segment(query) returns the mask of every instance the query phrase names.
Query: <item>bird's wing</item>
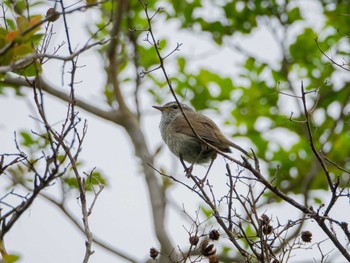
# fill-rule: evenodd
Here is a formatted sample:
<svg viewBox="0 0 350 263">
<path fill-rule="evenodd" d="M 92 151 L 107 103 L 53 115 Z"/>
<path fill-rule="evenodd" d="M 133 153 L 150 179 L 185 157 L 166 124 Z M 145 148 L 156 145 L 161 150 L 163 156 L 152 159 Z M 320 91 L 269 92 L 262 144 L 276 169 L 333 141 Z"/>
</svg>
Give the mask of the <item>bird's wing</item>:
<svg viewBox="0 0 350 263">
<path fill-rule="evenodd" d="M 200 137 L 205 140 L 209 143 L 215 146 L 219 147 L 223 143 L 227 143 L 226 140 L 227 140 L 221 132 L 216 124 L 212 120 L 207 117 L 203 115 L 198 114 L 186 113 L 186 116 L 189 118 L 192 125 Z M 178 116 L 174 121 L 174 127 L 178 127 L 175 130 L 182 133 L 192 137 L 196 137 L 186 120 L 183 116 Z"/>
<path fill-rule="evenodd" d="M 196 113 L 187 113 L 186 111 L 186 116 L 189 118 L 192 125 L 200 137 L 212 145 L 218 148 L 223 151 L 230 152 L 229 148 L 230 146 L 240 151 L 246 155 L 251 158 L 248 152 L 225 137 L 216 124 L 209 118 L 203 115 Z M 196 136 L 187 122 L 183 115 L 177 117 L 173 122 L 174 127 L 178 127 L 174 130 L 192 137 L 196 138 Z"/>
<path fill-rule="evenodd" d="M 225 137 L 216 124 L 209 118 L 203 115 L 197 113 L 195 114 L 186 112 L 186 116 L 189 118 L 192 125 L 200 137 L 212 145 L 218 148 L 223 151 L 230 152 L 229 148 L 230 146 L 240 151 L 246 155 L 251 158 L 248 152 Z M 175 131 L 196 138 L 196 136 L 187 122 L 183 115 L 177 117 L 173 122 L 174 127 L 176 127 Z"/>
</svg>

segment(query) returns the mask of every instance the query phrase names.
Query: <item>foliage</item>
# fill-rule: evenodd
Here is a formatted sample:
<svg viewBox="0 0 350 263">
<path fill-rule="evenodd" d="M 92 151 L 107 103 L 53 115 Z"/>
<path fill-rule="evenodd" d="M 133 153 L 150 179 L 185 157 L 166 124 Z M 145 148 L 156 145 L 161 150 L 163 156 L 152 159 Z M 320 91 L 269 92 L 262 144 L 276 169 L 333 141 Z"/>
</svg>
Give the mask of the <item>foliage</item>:
<svg viewBox="0 0 350 263">
<path fill-rule="evenodd" d="M 27 17 L 22 14 L 26 8 L 26 1 L 16 1 L 15 4 L 10 1 L 5 1 L 2 8 L 9 7 L 15 11 L 16 15 L 15 19 L 4 17 L 4 24 L 0 29 L 0 66 L 3 66 L 21 62 L 21 66 L 15 68 L 14 72 L 18 73 L 25 76 L 34 76 L 41 72 L 41 64 L 34 60 L 28 61 L 25 60 L 21 61 L 27 55 L 36 53 L 36 48 L 42 40 L 43 35 L 40 31 L 40 28 L 42 17 L 41 15 L 35 15 Z M 33 7 L 33 3 L 29 8 Z"/>
</svg>

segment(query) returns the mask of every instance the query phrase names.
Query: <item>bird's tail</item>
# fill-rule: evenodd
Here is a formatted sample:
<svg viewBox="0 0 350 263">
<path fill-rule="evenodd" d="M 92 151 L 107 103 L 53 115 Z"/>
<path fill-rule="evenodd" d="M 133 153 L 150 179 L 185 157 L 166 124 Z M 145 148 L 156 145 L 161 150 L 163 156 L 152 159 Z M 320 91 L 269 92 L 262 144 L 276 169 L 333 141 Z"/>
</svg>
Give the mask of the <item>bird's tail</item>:
<svg viewBox="0 0 350 263">
<path fill-rule="evenodd" d="M 230 146 L 238 150 L 244 154 L 248 157 L 252 159 L 251 155 L 245 150 L 243 148 L 236 144 L 230 141 L 229 142 Z"/>
</svg>

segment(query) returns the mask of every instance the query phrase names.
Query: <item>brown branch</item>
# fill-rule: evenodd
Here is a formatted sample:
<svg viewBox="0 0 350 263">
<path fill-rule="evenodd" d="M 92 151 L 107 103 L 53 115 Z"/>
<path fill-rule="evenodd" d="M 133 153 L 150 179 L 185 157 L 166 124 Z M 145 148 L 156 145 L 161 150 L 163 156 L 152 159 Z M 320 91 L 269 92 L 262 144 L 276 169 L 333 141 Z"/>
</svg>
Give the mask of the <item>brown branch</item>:
<svg viewBox="0 0 350 263">
<path fill-rule="evenodd" d="M 232 216 L 232 212 L 233 202 L 232 203 L 233 197 L 233 192 L 235 188 L 235 184 L 233 182 L 233 178 L 230 167 L 228 163 L 226 163 L 226 167 L 227 175 L 229 179 L 229 187 L 228 204 L 228 219 L 229 223 L 228 228 L 232 233 L 233 226 L 232 219 L 231 221 Z"/>
<path fill-rule="evenodd" d="M 87 4 L 83 6 L 80 6 L 76 8 L 66 11 L 64 7 L 63 8 L 64 12 L 60 13 L 60 12 L 55 11 L 55 15 L 61 15 L 61 13 L 64 17 L 65 15 L 73 13 L 77 11 L 85 11 L 94 6 L 97 6 L 103 3 L 108 1 L 109 0 L 105 0 L 103 1 L 97 2 L 93 4 Z M 43 19 L 37 23 L 28 28 L 21 33 L 21 36 L 24 36 L 42 25 L 47 22 L 50 22 L 52 16 L 48 16 Z M 12 48 L 16 45 L 16 41 L 12 41 L 9 43 L 4 47 L 0 50 L 0 56 L 2 56 L 5 54 Z M 3 8 L 1 9 L 3 9 L 4 19 L 5 19 L 5 12 Z M 5 25 L 7 25 L 6 21 L 5 21 Z"/>
<path fill-rule="evenodd" d="M 332 196 L 325 213 L 328 214 L 338 198 L 338 196 L 336 192 L 339 184 L 339 180 L 335 184 L 333 183 L 326 165 L 323 160 L 321 156 L 315 147 L 314 142 L 313 135 L 311 129 L 309 115 L 309 111 L 307 110 L 306 99 L 305 97 L 306 93 L 303 86 L 303 83 L 301 83 L 301 92 L 303 105 L 304 113 L 306 120 L 306 124 L 308 133 L 309 143 L 312 150 L 323 170 L 328 182 L 328 184 L 332 193 Z M 326 225 L 325 223 L 325 219 L 314 213 L 309 216 L 313 217 L 321 228 L 331 240 L 333 243 L 346 259 L 350 261 L 350 255 L 344 247 L 339 241 L 338 239 Z"/>
<path fill-rule="evenodd" d="M 140 66 L 140 57 L 138 43 L 138 39 L 137 37 L 132 30 L 129 30 L 128 34 L 133 50 L 134 55 L 132 56 L 133 62 L 133 64 L 135 68 L 135 84 L 134 99 L 136 111 L 137 115 L 139 121 L 141 117 L 140 104 L 140 100 L 139 95 L 140 97 L 141 77 L 139 73 L 138 73 Z M 132 18 L 129 16 L 127 16 L 127 21 L 129 29 L 130 28 L 132 28 L 133 24 Z M 131 6 L 130 1 L 127 1 L 127 12 L 130 12 Z"/>
<path fill-rule="evenodd" d="M 350 71 L 349 65 L 345 64 L 341 64 L 337 62 L 325 53 L 320 46 L 319 41 L 318 43 L 318 38 L 315 38 L 315 42 L 319 50 L 322 54 L 325 57 L 334 65 L 338 66 L 338 67 L 347 71 Z M 347 67 L 344 66 L 346 65 Z"/>
<path fill-rule="evenodd" d="M 317 159 L 323 170 L 325 174 L 330 188 L 333 193 L 336 190 L 329 173 L 328 169 L 325 164 L 322 158 L 316 148 L 314 142 L 313 135 L 311 129 L 309 113 L 306 103 L 306 96 L 305 98 L 306 93 L 304 89 L 303 82 L 301 84 L 301 94 L 303 107 L 304 113 L 306 120 L 306 124 L 308 135 L 309 143 L 312 151 Z"/>
<path fill-rule="evenodd" d="M 118 103 L 120 112 L 131 112 L 125 103 L 124 97 L 121 91 L 118 79 L 119 71 L 119 65 L 117 57 L 117 51 L 120 39 L 119 35 L 121 30 L 122 17 L 126 14 L 127 0 L 118 0 L 114 8 L 113 21 L 113 26 L 110 33 L 111 39 L 107 52 L 108 62 L 109 62 L 108 75 L 109 82 L 111 83 L 114 91 L 115 98 Z"/>
<path fill-rule="evenodd" d="M 166 230 L 165 229 L 165 214 L 166 202 L 162 188 L 159 184 L 154 172 L 148 165 L 153 163 L 153 159 L 147 147 L 146 140 L 141 129 L 138 116 L 131 111 L 127 106 L 123 95 L 120 86 L 118 79 L 119 70 L 117 56 L 117 49 L 120 40 L 119 36 L 121 28 L 122 17 L 126 15 L 126 0 L 118 0 L 113 16 L 113 26 L 111 32 L 111 40 L 108 49 L 107 54 L 109 66 L 108 71 L 108 78 L 114 90 L 114 96 L 119 106 L 118 111 L 121 117 L 120 124 L 126 130 L 133 144 L 135 151 L 135 155 L 141 159 L 149 194 L 151 204 L 154 223 L 154 229 L 157 237 L 162 246 L 161 251 L 161 256 L 159 259 L 160 262 L 165 262 L 169 261 L 169 258 L 162 255 L 171 255 L 174 248 Z"/>
<path fill-rule="evenodd" d="M 173 249 L 173 247 L 165 229 L 165 214 L 166 202 L 162 188 L 159 184 L 158 179 L 155 175 L 153 170 L 146 165 L 149 163 L 153 163 L 153 159 L 148 150 L 145 138 L 138 121 L 137 118 L 126 106 L 118 85 L 117 78 L 115 78 L 114 86 L 119 107 L 119 111 L 106 111 L 94 106 L 89 102 L 75 98 L 73 91 L 73 89 L 69 95 L 59 89 L 52 86 L 45 80 L 41 78 L 36 78 L 38 79 L 18 77 L 10 73 L 2 83 L 31 88 L 35 84 L 37 88 L 50 94 L 60 99 L 69 103 L 71 110 L 71 116 L 74 115 L 73 107 L 77 106 L 101 118 L 105 119 L 122 126 L 127 132 L 134 146 L 136 156 L 141 159 L 150 198 L 152 208 L 154 223 L 154 227 L 157 238 L 162 245 L 162 251 L 170 254 Z M 72 89 L 74 83 L 74 76 L 72 76 L 70 84 Z M 159 261 L 161 262 L 165 262 L 169 260 L 165 258 Z M 75 156 L 72 155 L 68 158 L 74 160 Z M 119 3 L 117 13 L 121 12 Z M 116 67 L 109 68 L 115 72 Z M 111 44 L 110 46 L 116 47 L 117 43 L 115 42 L 115 45 Z M 115 40 L 112 33 L 112 40 L 111 42 Z M 72 65 L 75 67 L 76 60 Z M 120 15 L 124 15 L 124 13 L 120 13 Z M 113 28 L 117 28 L 116 24 Z M 115 52 L 112 56 L 116 56 Z M 117 33 L 118 29 L 114 32 Z"/>
<path fill-rule="evenodd" d="M 106 111 L 92 105 L 91 103 L 78 98 L 75 98 L 76 105 L 86 111 L 99 117 L 117 124 L 121 124 L 123 121 L 123 116 L 117 111 Z M 39 76 L 36 81 L 38 88 L 46 92 L 51 95 L 60 99 L 66 102 L 70 102 L 72 101 L 71 97 L 64 92 L 59 89 L 53 86 L 46 80 Z M 32 88 L 33 83 L 35 80 L 35 78 L 26 78 L 19 76 L 7 75 L 3 81 L 0 82 L 10 85 L 14 85 L 18 87 L 23 87 Z"/>
<path fill-rule="evenodd" d="M 166 205 L 161 186 L 159 186 L 158 181 L 152 169 L 148 167 L 148 163 L 153 163 L 153 158 L 148 150 L 144 135 L 141 130 L 139 124 L 134 115 L 127 115 L 118 111 L 106 111 L 92 105 L 91 102 L 87 102 L 76 98 L 75 102 L 77 106 L 96 116 L 112 122 L 125 128 L 131 140 L 132 140 L 136 156 L 142 160 L 142 165 L 144 169 L 145 177 L 150 197 L 153 215 L 155 230 L 157 237 L 163 246 L 165 251 L 172 252 L 173 247 L 164 226 L 165 210 Z M 65 93 L 49 84 L 46 80 L 38 77 L 36 84 L 42 90 L 64 101 L 69 102 L 71 101 L 71 97 Z M 33 78 L 24 79 L 23 77 L 15 77 L 7 75 L 3 83 L 31 88 L 33 83 Z"/>
<path fill-rule="evenodd" d="M 83 130 L 82 137 L 80 138 L 75 128 L 76 116 L 74 112 L 74 103 L 68 103 L 69 106 L 67 111 L 67 115 L 62 127 L 61 133 L 57 133 L 50 125 L 47 119 L 44 108 L 43 95 L 42 90 L 39 90 L 35 80 L 32 87 L 34 94 L 34 100 L 37 106 L 38 112 L 41 118 L 44 123 L 44 126 L 47 131 L 50 141 L 55 140 L 53 141 L 58 142 L 57 146 L 62 147 L 64 151 L 70 162 L 70 167 L 71 167 L 76 178 L 78 183 L 78 187 L 80 194 L 81 211 L 83 216 L 84 233 L 86 237 L 85 248 L 85 253 L 83 261 L 85 263 L 89 262 L 90 256 L 95 252 L 92 249 L 92 234 L 90 230 L 89 221 L 89 217 L 87 205 L 86 194 L 86 187 L 85 180 L 81 176 L 79 171 L 77 167 L 78 156 L 81 151 L 82 146 L 87 130 L 87 125 L 85 121 Z M 72 131 L 77 135 L 79 139 L 75 156 L 72 154 L 71 149 L 67 144 L 66 146 L 65 137 Z M 72 74 L 71 91 L 70 99 L 74 102 L 74 90 L 73 85 L 75 72 L 73 68 Z M 75 66 L 75 62 L 72 62 L 74 68 Z M 75 142 L 73 140 L 72 144 Z"/>
<path fill-rule="evenodd" d="M 343 167 L 337 163 L 331 160 L 326 156 L 322 153 L 320 154 L 322 154 L 322 158 L 323 158 L 328 162 L 338 169 L 339 170 L 344 172 L 348 174 L 350 174 L 350 170 L 348 170 Z"/>
<path fill-rule="evenodd" d="M 234 245 L 238 250 L 240 254 L 244 257 L 248 257 L 248 254 L 240 245 L 237 241 L 235 236 L 231 230 L 227 227 L 216 206 L 212 201 L 209 196 L 205 191 L 200 181 L 195 176 L 191 175 L 190 176 L 190 177 L 195 184 L 195 186 L 199 189 L 194 191 L 193 187 L 192 187 L 181 181 L 172 176 L 170 176 L 158 170 L 152 166 L 150 164 L 150 167 L 156 171 L 161 175 L 169 178 L 176 182 L 181 184 L 187 188 L 194 192 L 207 204 L 208 204 L 211 209 L 216 220 L 228 236 L 229 239 Z"/>
<path fill-rule="evenodd" d="M 68 62 L 66 61 L 71 61 L 77 57 L 82 53 L 98 45 L 102 45 L 106 44 L 109 40 L 102 40 L 88 45 L 86 45 L 82 48 L 76 51 L 71 53 L 70 55 L 66 56 L 53 55 L 45 53 L 32 53 L 25 56 L 13 62 L 9 65 L 5 66 L 0 66 L 0 74 L 3 73 L 11 72 L 16 70 L 24 68 L 36 61 L 37 59 L 41 59 L 45 58 L 50 59 L 54 59 L 63 61 Z"/>
</svg>

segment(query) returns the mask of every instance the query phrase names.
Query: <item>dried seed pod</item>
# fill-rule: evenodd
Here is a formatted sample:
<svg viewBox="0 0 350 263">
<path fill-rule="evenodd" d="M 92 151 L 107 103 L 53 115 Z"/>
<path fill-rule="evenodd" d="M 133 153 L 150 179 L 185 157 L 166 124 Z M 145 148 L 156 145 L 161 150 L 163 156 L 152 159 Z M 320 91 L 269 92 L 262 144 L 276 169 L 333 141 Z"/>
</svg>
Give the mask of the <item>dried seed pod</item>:
<svg viewBox="0 0 350 263">
<path fill-rule="evenodd" d="M 218 230 L 214 229 L 215 230 L 211 230 L 209 234 L 209 238 L 212 240 L 218 240 L 220 236 L 220 234 Z"/>
<path fill-rule="evenodd" d="M 190 244 L 196 246 L 197 245 L 199 241 L 199 237 L 196 235 L 191 235 L 189 239 Z"/>
<path fill-rule="evenodd" d="M 263 234 L 268 235 L 272 233 L 273 229 L 274 228 L 270 225 L 265 225 L 267 226 L 263 226 L 262 229 Z"/>
<path fill-rule="evenodd" d="M 270 221 L 270 218 L 265 214 L 263 214 L 260 219 L 261 224 L 264 225 L 269 225 Z"/>
<path fill-rule="evenodd" d="M 159 251 L 155 248 L 151 248 L 150 251 L 150 257 L 153 259 L 157 259 L 155 258 L 159 255 Z"/>
<path fill-rule="evenodd" d="M 301 233 L 301 237 L 302 241 L 307 242 L 311 242 L 312 238 L 312 233 L 309 231 L 304 231 Z"/>
<path fill-rule="evenodd" d="M 219 257 L 215 255 L 211 255 L 210 257 L 209 255 L 209 263 L 219 263 Z"/>
<path fill-rule="evenodd" d="M 207 246 L 204 250 L 202 254 L 205 256 L 210 256 L 215 254 L 216 252 L 216 247 L 215 249 L 214 244 L 211 244 Z"/>
<path fill-rule="evenodd" d="M 56 12 L 54 8 L 49 8 L 46 13 L 46 17 L 48 21 L 53 22 L 57 20 L 60 16 L 61 15 L 57 12 Z"/>
<path fill-rule="evenodd" d="M 208 238 L 204 239 L 201 243 L 200 250 L 203 256 L 209 257 L 210 256 L 215 254 L 216 252 L 216 247 L 215 249 L 214 244 L 210 244 L 210 240 L 211 239 Z"/>
</svg>

